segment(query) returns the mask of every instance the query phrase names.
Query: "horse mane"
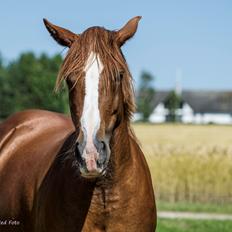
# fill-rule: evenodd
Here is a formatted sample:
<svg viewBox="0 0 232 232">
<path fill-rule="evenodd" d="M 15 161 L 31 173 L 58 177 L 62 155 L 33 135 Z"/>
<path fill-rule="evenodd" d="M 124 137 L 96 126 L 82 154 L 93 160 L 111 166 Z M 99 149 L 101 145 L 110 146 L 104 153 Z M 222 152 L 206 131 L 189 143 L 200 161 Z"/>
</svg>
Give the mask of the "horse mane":
<svg viewBox="0 0 232 232">
<path fill-rule="evenodd" d="M 115 87 L 119 86 L 119 82 L 121 84 L 124 106 L 124 111 L 126 119 L 130 120 L 131 117 L 135 110 L 134 95 L 134 91 L 132 83 L 133 81 L 132 77 L 125 59 L 116 41 L 116 32 L 107 30 L 101 27 L 91 27 L 81 34 L 74 42 L 70 48 L 64 61 L 59 72 L 56 83 L 55 90 L 59 90 L 61 85 L 64 80 L 68 80 L 70 77 L 75 80 L 73 86 L 74 87 L 80 79 L 84 77 L 84 68 L 91 51 L 92 52 L 97 53 L 99 57 L 104 67 L 100 77 L 103 79 L 103 90 L 106 94 L 110 90 L 115 90 Z"/>
</svg>

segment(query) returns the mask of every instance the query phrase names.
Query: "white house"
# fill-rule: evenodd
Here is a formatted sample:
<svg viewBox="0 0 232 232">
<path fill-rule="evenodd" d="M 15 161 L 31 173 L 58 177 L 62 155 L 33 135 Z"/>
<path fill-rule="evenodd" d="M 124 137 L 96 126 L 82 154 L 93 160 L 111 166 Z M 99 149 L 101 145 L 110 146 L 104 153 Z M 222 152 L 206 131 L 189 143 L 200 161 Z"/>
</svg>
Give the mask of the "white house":
<svg viewBox="0 0 232 232">
<path fill-rule="evenodd" d="M 183 91 L 181 94 L 181 98 L 182 100 L 179 109 L 176 110 L 176 116 L 178 116 L 179 121 L 184 123 L 203 124 L 208 124 L 212 123 L 217 124 L 232 124 L 232 92 L 220 91 Z M 169 114 L 169 110 L 165 107 L 165 102 L 170 92 L 171 91 L 157 91 L 154 100 L 154 109 L 152 113 L 149 118 L 150 122 L 155 123 L 161 123 L 166 122 Z"/>
<path fill-rule="evenodd" d="M 166 117 L 168 113 L 168 109 L 166 109 L 164 103 L 162 102 L 160 102 L 155 108 L 152 114 L 150 115 L 149 120 L 150 122 L 157 123 L 162 123 L 166 121 Z"/>
</svg>

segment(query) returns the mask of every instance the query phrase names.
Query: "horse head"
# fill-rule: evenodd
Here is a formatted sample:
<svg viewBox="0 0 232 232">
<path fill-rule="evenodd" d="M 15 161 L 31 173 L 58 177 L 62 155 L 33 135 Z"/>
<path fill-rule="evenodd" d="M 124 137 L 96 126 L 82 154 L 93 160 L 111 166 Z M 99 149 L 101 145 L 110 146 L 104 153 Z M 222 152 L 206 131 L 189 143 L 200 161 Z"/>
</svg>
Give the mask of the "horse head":
<svg viewBox="0 0 232 232">
<path fill-rule="evenodd" d="M 80 34 L 76 34 L 66 29 L 57 26 L 44 19 L 45 25 L 52 37 L 61 45 L 69 48 L 67 55 L 61 67 L 57 80 L 56 89 L 59 89 L 63 81 L 66 81 L 69 91 L 69 103 L 72 120 L 76 129 L 76 148 L 75 150 L 76 158 L 79 164 L 81 175 L 87 178 L 95 178 L 104 175 L 110 158 L 111 152 L 110 142 L 115 130 L 123 122 L 128 122 L 134 110 L 134 102 L 132 80 L 127 64 L 121 50 L 121 46 L 134 35 L 137 29 L 138 23 L 141 17 L 138 16 L 129 20 L 127 24 L 119 30 L 115 31 L 111 31 L 101 27 L 93 27 L 89 28 Z"/>
</svg>

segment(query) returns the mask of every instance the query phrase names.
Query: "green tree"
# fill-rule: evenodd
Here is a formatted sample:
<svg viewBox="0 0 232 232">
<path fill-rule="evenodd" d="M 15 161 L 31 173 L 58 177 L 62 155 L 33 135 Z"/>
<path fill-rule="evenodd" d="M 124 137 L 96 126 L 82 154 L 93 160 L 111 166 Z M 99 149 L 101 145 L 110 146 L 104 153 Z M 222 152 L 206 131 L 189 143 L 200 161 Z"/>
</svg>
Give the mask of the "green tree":
<svg viewBox="0 0 232 232">
<path fill-rule="evenodd" d="M 182 103 L 181 98 L 175 91 L 171 91 L 167 97 L 165 103 L 166 108 L 169 110 L 169 113 L 167 117 L 167 121 L 172 122 L 176 122 L 180 119 L 179 118 L 177 114 L 177 109 L 180 108 L 181 104 Z"/>
<path fill-rule="evenodd" d="M 15 112 L 27 109 L 43 109 L 60 112 L 64 113 L 68 111 L 68 101 L 67 92 L 60 94 L 55 94 L 53 90 L 54 88 L 55 81 L 62 59 L 60 55 L 57 55 L 50 57 L 45 54 L 41 54 L 40 56 L 36 57 L 32 52 L 28 52 L 23 54 L 16 60 L 12 62 L 5 67 L 5 71 L 3 77 L 0 77 L 0 85 L 3 81 L 3 86 L 0 90 L 0 106 L 1 104 L 0 113 L 0 117 L 3 118 Z"/>
<path fill-rule="evenodd" d="M 7 77 L 7 71 L 5 66 L 3 60 L 2 56 L 0 54 L 0 119 L 3 118 L 4 118 L 8 115 L 6 111 L 7 111 L 10 109 L 6 106 L 9 106 L 10 100 L 10 92 L 8 91 L 9 87 L 9 85 Z"/>
<path fill-rule="evenodd" d="M 152 104 L 154 99 L 155 91 L 153 86 L 154 78 L 150 73 L 143 71 L 141 74 L 140 79 L 139 86 L 137 94 L 137 99 L 136 97 L 137 103 L 137 111 L 142 114 L 142 120 L 144 121 L 148 121 L 149 117 L 153 110 L 153 104 Z"/>
</svg>

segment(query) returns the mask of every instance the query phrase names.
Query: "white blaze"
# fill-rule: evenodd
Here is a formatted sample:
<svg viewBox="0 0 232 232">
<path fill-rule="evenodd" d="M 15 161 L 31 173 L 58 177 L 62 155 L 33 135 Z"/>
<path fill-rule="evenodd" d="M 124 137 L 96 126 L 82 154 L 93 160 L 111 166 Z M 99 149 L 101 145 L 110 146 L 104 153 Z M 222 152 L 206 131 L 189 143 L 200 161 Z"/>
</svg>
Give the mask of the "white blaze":
<svg viewBox="0 0 232 232">
<path fill-rule="evenodd" d="M 98 91 L 100 75 L 103 68 L 103 66 L 100 60 L 98 55 L 93 52 L 91 52 L 89 56 L 84 70 L 86 74 L 85 79 L 85 92 L 83 112 L 81 118 L 81 123 L 82 129 L 87 137 L 86 146 L 84 150 L 84 154 L 83 154 L 86 159 L 87 163 L 87 168 L 93 169 L 95 168 L 95 163 L 93 159 L 97 157 L 97 151 L 93 143 L 93 139 L 97 131 L 100 127 L 100 115 L 98 103 L 99 97 L 99 91 Z M 92 167 L 88 168 L 88 165 Z"/>
</svg>

